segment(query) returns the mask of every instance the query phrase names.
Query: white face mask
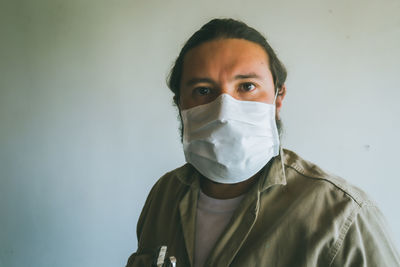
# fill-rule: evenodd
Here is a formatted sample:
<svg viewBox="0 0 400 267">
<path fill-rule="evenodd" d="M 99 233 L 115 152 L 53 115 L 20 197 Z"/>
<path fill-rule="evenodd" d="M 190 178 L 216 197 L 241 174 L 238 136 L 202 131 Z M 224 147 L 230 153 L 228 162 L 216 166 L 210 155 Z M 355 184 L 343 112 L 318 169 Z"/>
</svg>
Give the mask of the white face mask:
<svg viewBox="0 0 400 267">
<path fill-rule="evenodd" d="M 192 164 L 200 173 L 209 179 L 218 183 L 231 184 L 241 182 L 250 178 L 265 166 L 273 156 L 279 155 L 279 137 L 275 120 L 275 99 L 273 105 L 260 102 L 237 100 L 227 94 L 222 94 L 213 102 L 181 111 L 184 129 L 183 142 L 184 153 L 187 162 Z"/>
</svg>

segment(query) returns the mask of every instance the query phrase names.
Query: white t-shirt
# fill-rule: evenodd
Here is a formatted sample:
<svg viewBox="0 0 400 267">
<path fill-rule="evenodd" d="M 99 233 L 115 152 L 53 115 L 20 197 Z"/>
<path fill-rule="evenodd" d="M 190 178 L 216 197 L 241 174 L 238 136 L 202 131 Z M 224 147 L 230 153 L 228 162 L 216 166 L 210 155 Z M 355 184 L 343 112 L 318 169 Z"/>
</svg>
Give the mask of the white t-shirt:
<svg viewBox="0 0 400 267">
<path fill-rule="evenodd" d="M 229 222 L 234 212 L 244 195 L 231 199 L 218 199 L 212 198 L 206 195 L 200 190 L 197 209 L 195 243 L 194 267 L 202 267 L 216 242 Z"/>
</svg>

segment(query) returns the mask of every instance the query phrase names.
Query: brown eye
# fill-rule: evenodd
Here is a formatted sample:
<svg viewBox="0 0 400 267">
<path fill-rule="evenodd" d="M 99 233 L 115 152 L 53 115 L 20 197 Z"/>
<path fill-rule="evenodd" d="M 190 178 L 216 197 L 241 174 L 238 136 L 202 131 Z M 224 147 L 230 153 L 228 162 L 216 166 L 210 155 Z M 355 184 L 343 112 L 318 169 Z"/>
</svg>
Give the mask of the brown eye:
<svg viewBox="0 0 400 267">
<path fill-rule="evenodd" d="M 252 83 L 244 83 L 240 85 L 240 89 L 247 92 L 254 90 L 257 87 Z"/>
<path fill-rule="evenodd" d="M 197 89 L 196 87 L 196 92 L 200 95 L 206 95 L 210 94 L 211 91 L 210 88 L 206 87 L 198 87 Z"/>
</svg>

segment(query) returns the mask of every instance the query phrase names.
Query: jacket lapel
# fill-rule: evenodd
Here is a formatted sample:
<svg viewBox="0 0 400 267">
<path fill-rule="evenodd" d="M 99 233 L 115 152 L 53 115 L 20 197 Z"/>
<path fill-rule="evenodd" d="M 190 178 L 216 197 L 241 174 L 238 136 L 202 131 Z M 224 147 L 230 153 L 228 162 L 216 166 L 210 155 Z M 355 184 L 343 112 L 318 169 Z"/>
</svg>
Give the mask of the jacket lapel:
<svg viewBox="0 0 400 267">
<path fill-rule="evenodd" d="M 206 266 L 227 266 L 230 264 L 253 227 L 256 221 L 259 205 L 259 193 L 255 190 L 257 192 L 252 192 L 245 197 L 235 213 L 234 214 L 229 224 L 214 247 L 205 265 Z"/>
<path fill-rule="evenodd" d="M 207 260 L 205 266 L 229 266 L 238 252 L 244 242 L 251 231 L 257 219 L 259 213 L 260 201 L 260 193 L 275 185 L 286 185 L 286 176 L 283 161 L 284 155 L 282 149 L 280 155 L 273 159 L 272 164 L 268 164 L 262 173 L 258 183 L 249 191 L 235 212 L 229 224 L 217 242 Z"/>
<path fill-rule="evenodd" d="M 199 190 L 199 185 L 198 181 L 194 181 L 182 199 L 179 204 L 179 209 L 181 220 L 182 229 L 186 248 L 190 263 L 191 266 L 193 266 L 194 260 L 194 255 L 195 233 L 195 226 L 197 209 L 197 205 Z"/>
</svg>

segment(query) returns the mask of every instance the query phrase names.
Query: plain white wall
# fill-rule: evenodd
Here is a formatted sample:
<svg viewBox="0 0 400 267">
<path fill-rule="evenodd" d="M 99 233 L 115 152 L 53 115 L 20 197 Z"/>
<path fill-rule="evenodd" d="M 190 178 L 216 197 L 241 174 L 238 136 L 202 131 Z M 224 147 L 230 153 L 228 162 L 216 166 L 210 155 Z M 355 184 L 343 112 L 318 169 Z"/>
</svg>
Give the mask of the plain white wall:
<svg viewBox="0 0 400 267">
<path fill-rule="evenodd" d="M 399 66 L 400 56 L 400 4 L 399 0 L 277 1 L 242 1 L 238 0 L 200 1 L 171 0 L 167 1 L 43 0 L 0 0 L 0 267 L 30 266 L 47 267 L 124 266 L 128 257 L 136 248 L 136 222 L 148 192 L 156 180 L 164 173 L 184 163 L 178 131 L 177 113 L 172 104 L 172 95 L 164 84 L 167 73 L 185 40 L 203 24 L 213 17 L 231 17 L 243 20 L 265 34 L 288 69 L 288 94 L 282 111 L 286 131 L 284 145 L 329 171 L 339 175 L 368 192 L 379 205 L 386 216 L 396 242 L 400 241 L 400 226 L 398 157 L 400 129 L 400 92 Z"/>
</svg>

